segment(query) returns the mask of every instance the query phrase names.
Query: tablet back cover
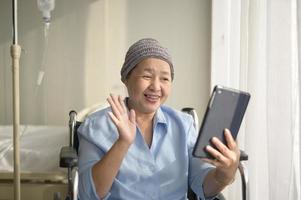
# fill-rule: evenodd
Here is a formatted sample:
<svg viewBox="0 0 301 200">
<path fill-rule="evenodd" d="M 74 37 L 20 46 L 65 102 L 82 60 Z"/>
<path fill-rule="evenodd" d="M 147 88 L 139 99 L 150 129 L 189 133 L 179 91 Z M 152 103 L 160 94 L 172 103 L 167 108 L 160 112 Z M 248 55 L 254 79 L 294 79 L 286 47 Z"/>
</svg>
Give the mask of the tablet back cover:
<svg viewBox="0 0 301 200">
<path fill-rule="evenodd" d="M 230 88 L 226 88 L 222 86 L 215 86 L 213 91 L 209 102 L 207 108 L 199 133 L 198 138 L 193 151 L 193 155 L 197 157 L 202 157 L 213 158 L 204 150 L 206 145 L 210 145 L 214 147 L 210 142 L 211 138 L 215 136 L 221 140 L 225 144 L 226 144 L 223 132 L 225 128 L 229 129 L 232 134 L 234 139 L 236 139 L 242 120 L 248 104 L 250 98 L 250 94 L 242 91 L 236 90 Z"/>
</svg>

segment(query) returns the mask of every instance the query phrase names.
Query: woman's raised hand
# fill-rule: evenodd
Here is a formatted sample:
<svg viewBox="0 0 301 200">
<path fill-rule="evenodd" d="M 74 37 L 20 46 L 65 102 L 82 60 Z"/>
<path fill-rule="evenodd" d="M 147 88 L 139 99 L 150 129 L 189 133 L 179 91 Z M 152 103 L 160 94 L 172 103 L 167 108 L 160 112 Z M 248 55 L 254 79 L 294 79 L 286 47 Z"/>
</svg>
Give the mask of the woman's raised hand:
<svg viewBox="0 0 301 200">
<path fill-rule="evenodd" d="M 115 96 L 111 94 L 110 95 L 107 99 L 111 107 L 112 111 L 108 113 L 113 122 L 116 126 L 118 130 L 119 134 L 119 140 L 120 140 L 129 144 L 131 144 L 134 142 L 136 134 L 136 119 L 135 112 L 132 108 L 129 113 L 123 99 L 120 95 L 116 96 Z"/>
</svg>

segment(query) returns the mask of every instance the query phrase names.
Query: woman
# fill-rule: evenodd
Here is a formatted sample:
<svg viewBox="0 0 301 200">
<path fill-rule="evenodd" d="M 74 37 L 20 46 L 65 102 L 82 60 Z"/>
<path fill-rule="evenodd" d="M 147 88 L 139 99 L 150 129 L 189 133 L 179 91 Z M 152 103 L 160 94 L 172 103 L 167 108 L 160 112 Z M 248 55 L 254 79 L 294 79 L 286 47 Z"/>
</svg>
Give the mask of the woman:
<svg viewBox="0 0 301 200">
<path fill-rule="evenodd" d="M 192 117 L 188 115 L 163 105 L 171 91 L 172 81 L 174 77 L 174 70 L 171 58 L 166 48 L 162 47 L 157 40 L 147 38 L 138 41 L 131 46 L 126 54 L 125 61 L 121 70 L 121 79 L 127 88 L 129 97 L 125 99 L 119 96 L 109 95 L 108 100 L 110 107 L 95 113 L 87 118 L 79 130 L 80 143 L 79 152 L 79 170 L 80 176 L 79 187 L 80 199 L 186 199 L 188 184 L 192 189 L 202 200 L 213 197 L 225 188 L 234 178 L 239 160 L 239 150 L 229 131 L 225 129 L 225 135 L 227 146 L 216 138 L 211 139 L 219 151 L 208 146 L 206 150 L 216 159 L 212 160 L 192 157 L 192 150 L 197 136 Z"/>
</svg>

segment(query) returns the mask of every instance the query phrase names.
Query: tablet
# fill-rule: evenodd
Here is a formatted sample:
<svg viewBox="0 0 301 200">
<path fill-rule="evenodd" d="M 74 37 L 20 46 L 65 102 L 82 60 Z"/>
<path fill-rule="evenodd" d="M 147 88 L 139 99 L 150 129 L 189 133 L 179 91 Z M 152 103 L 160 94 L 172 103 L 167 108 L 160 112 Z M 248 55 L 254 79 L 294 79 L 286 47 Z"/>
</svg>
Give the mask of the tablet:
<svg viewBox="0 0 301 200">
<path fill-rule="evenodd" d="M 224 136 L 224 129 L 226 128 L 230 130 L 232 135 L 234 139 L 236 139 L 240 126 L 250 98 L 250 94 L 246 92 L 241 91 L 219 85 L 214 87 L 214 88 L 209 101 L 205 115 L 203 119 L 202 124 L 200 128 L 198 137 L 193 150 L 193 156 L 198 157 L 205 158 L 213 158 L 205 149 L 206 146 L 209 145 L 215 148 L 213 144 L 210 142 L 212 137 L 216 137 L 220 139 L 225 145 L 226 143 Z"/>
</svg>

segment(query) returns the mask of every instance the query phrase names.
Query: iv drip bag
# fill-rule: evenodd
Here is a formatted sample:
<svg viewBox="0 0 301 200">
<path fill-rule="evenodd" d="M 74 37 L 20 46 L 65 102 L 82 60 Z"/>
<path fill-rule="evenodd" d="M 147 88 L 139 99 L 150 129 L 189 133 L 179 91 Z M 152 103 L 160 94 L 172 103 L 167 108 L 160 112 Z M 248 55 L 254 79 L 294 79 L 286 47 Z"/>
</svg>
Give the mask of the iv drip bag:
<svg viewBox="0 0 301 200">
<path fill-rule="evenodd" d="M 37 0 L 38 7 L 40 11 L 41 11 L 43 15 L 43 19 L 45 23 L 50 23 L 51 17 L 51 16 L 50 12 L 54 9 L 55 5 L 55 0 Z"/>
</svg>

